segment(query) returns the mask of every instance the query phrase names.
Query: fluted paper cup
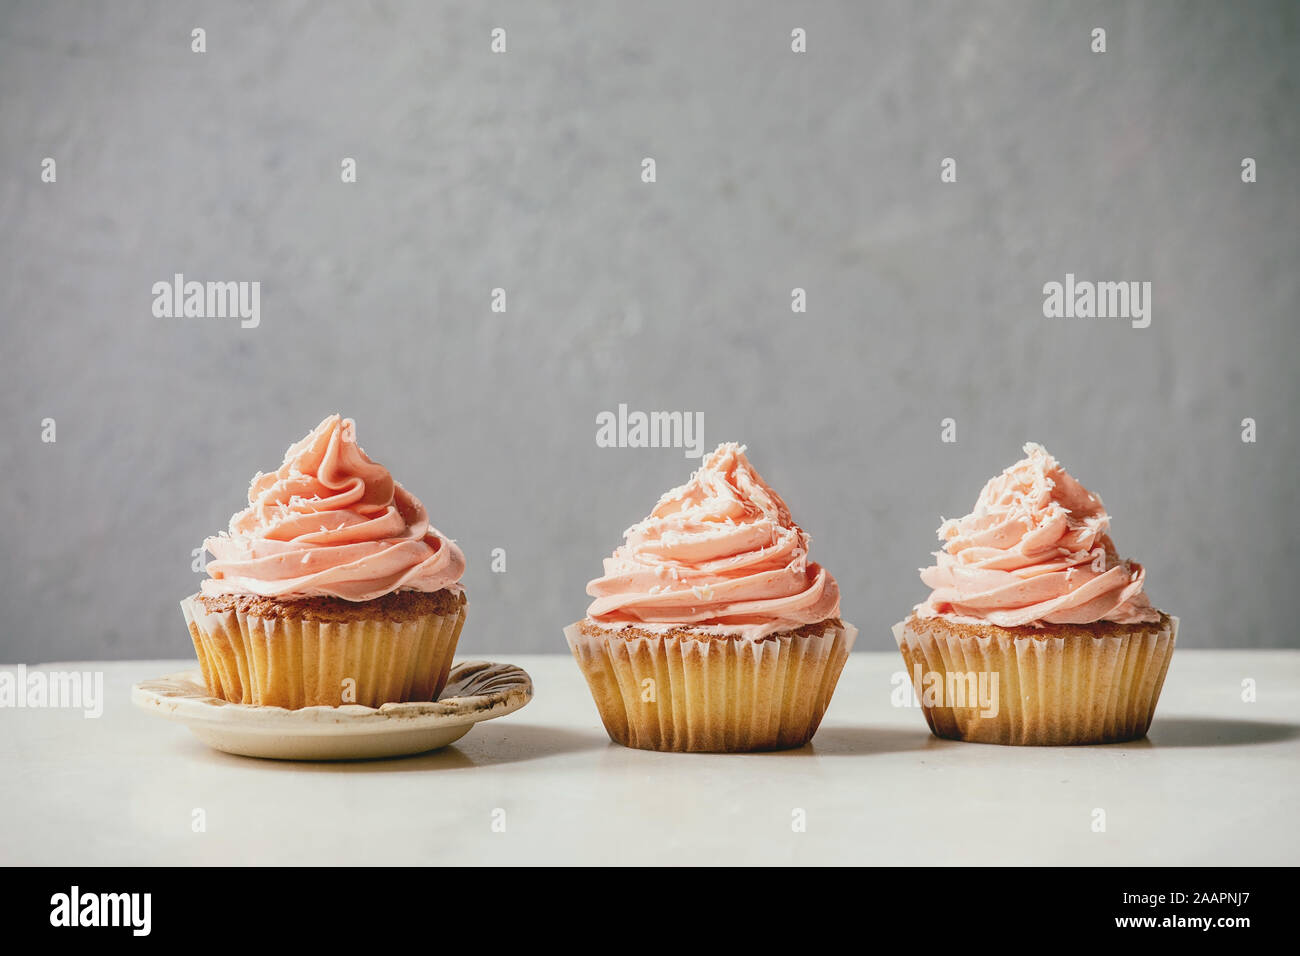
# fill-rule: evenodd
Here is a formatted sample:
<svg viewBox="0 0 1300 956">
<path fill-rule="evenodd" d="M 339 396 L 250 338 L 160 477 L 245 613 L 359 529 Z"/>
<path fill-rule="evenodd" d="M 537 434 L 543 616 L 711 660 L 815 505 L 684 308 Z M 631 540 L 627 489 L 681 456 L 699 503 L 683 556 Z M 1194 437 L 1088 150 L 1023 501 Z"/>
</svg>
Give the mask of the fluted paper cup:
<svg viewBox="0 0 1300 956">
<path fill-rule="evenodd" d="M 912 617 L 892 629 L 929 727 L 938 737 L 974 742 L 1020 745 L 1068 745 L 1119 742 L 1143 737 L 1149 730 L 1176 641 L 1178 619 L 1165 615 L 1158 625 L 1133 625 L 1127 634 L 1053 636 L 1049 628 L 1041 638 L 989 627 L 976 636 L 932 625 L 918 630 Z"/>
<path fill-rule="evenodd" d="M 299 617 L 261 617 L 236 610 L 210 611 L 193 595 L 180 602 L 208 689 L 214 697 L 236 703 L 293 708 L 355 704 L 376 707 L 388 702 L 435 700 L 445 685 L 467 610 L 463 603 L 455 613 L 426 614 L 407 620 L 317 621 Z"/>
<path fill-rule="evenodd" d="M 829 626 L 822 632 L 808 635 L 788 634 L 753 640 L 705 635 L 693 638 L 664 635 L 623 637 L 616 632 L 585 634 L 576 623 L 565 629 L 565 636 L 590 689 L 607 732 L 613 741 L 629 747 L 665 751 L 733 752 L 784 749 L 802 746 L 814 737 L 858 631 L 852 625 Z"/>
</svg>

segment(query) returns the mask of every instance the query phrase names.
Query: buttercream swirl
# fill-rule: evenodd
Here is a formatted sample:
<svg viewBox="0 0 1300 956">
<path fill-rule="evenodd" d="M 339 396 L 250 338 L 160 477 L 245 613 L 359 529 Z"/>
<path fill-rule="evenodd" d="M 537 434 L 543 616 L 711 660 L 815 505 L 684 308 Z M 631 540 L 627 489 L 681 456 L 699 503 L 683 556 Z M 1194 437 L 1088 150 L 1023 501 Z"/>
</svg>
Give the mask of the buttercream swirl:
<svg viewBox="0 0 1300 956">
<path fill-rule="evenodd" d="M 284 599 L 326 596 L 360 603 L 399 590 L 431 592 L 449 588 L 458 592 L 466 561 L 458 547 L 429 524 L 424 506 L 356 445 L 355 422 L 333 414 L 289 450 L 275 473 L 255 475 L 248 493 L 249 507 L 232 517 L 228 532 L 206 539 L 203 546 L 214 555 L 201 590 L 207 595 L 248 594 Z"/>
<path fill-rule="evenodd" d="M 1160 620 L 1143 590 L 1145 573 L 1140 564 L 1119 558 L 1108 532 L 1110 521 L 1100 498 L 1079 485 L 1041 445 L 1025 444 L 1026 457 L 986 484 L 971 515 L 944 521 L 937 532 L 945 547 L 936 553 L 937 565 L 920 571 L 923 582 L 933 589 L 929 599 L 915 610 L 920 617 L 949 616 L 976 620 L 1003 627 L 1095 622 L 1138 623 Z"/>
<path fill-rule="evenodd" d="M 594 598 L 587 616 L 598 623 L 667 626 L 716 626 L 753 638 L 839 616 L 839 591 L 833 576 L 808 558 L 810 538 L 793 520 L 785 503 L 758 475 L 737 443 L 721 444 L 686 483 L 663 495 L 649 517 L 625 531 L 625 542 L 604 563 L 605 575 L 590 582 L 586 592 Z"/>
</svg>

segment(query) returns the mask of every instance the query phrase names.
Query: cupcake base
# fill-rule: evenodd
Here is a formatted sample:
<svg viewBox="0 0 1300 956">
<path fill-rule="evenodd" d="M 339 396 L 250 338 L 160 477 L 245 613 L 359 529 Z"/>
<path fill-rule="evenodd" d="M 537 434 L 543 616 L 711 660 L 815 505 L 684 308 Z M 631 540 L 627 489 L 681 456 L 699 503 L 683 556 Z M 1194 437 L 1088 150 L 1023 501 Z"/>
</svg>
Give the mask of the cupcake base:
<svg viewBox="0 0 1300 956">
<path fill-rule="evenodd" d="M 467 609 L 464 595 L 446 590 L 432 593 L 398 592 L 371 601 L 355 603 L 323 597 L 291 602 L 236 595 L 211 597 L 195 594 L 180 602 L 207 687 L 212 696 L 235 703 L 292 708 L 354 704 L 376 707 L 389 702 L 434 700 L 445 685 Z"/>
<path fill-rule="evenodd" d="M 588 621 L 572 624 L 564 633 L 590 689 L 610 739 L 630 748 L 682 752 L 739 752 L 796 748 L 808 742 L 817 730 L 858 631 L 852 626 L 835 619 L 754 640 L 685 627 L 658 634 L 631 626 L 613 629 Z"/>
<path fill-rule="evenodd" d="M 1175 644 L 1179 619 L 1162 614 L 1159 622 L 1128 625 L 1109 623 L 1010 628 L 958 622 L 942 618 L 918 618 L 915 614 L 892 629 L 931 731 L 938 737 L 974 742 L 1015 745 L 1071 745 L 1119 742 L 1143 737 L 1149 729 Z"/>
</svg>

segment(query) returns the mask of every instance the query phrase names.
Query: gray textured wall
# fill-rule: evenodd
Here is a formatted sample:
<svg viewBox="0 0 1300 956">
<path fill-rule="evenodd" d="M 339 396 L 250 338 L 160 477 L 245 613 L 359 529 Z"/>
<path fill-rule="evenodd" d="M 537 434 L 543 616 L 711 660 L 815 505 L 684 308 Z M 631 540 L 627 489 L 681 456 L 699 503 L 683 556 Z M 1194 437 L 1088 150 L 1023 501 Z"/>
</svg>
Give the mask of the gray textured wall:
<svg viewBox="0 0 1300 956">
<path fill-rule="evenodd" d="M 182 656 L 189 648 L 176 600 L 197 588 L 189 551 L 241 506 L 249 478 L 332 410 L 356 417 L 363 447 L 427 503 L 434 522 L 466 548 L 471 611 L 463 651 L 562 650 L 561 627 L 584 612 L 584 585 L 632 522 L 694 467 L 678 450 L 604 450 L 595 446 L 595 413 L 618 406 L 703 411 L 708 443 L 737 438 L 815 538 L 814 554 L 838 576 L 863 649 L 892 648 L 888 626 L 924 595 L 915 570 L 927 562 L 940 516 L 966 513 L 983 483 L 1038 439 L 1109 504 L 1120 551 L 1147 564 L 1152 599 L 1183 618 L 1186 646 L 1295 646 L 1298 292 L 1298 9 L 1294 3 L 1167 3 L 1151 3 L 651 3 L 4 3 L 0 15 L 0 383 L 4 492 L 0 497 L 0 660 Z M 1043 318 L 1042 285 L 1066 274 L 1153 282 L 1153 324 Z M 234 320 L 153 318 L 151 284 L 172 274 L 263 283 L 261 327 L 242 331 Z M 492 27 L 508 29 L 508 54 L 488 52 Z M 358 159 L 359 183 L 340 183 L 341 157 Z M 938 182 L 942 157 L 958 160 L 957 184 Z M 808 289 L 808 314 L 790 313 L 793 286 Z M 1089 52 L 1091 27 L 1107 28 L 1108 52 Z M 808 30 L 808 53 L 789 52 L 793 26 Z M 507 549 L 508 573 L 489 572 L 491 548 Z M 508 289 L 508 313 L 489 312 L 494 286 Z M 207 29 L 208 53 L 189 52 L 193 26 Z M 639 181 L 642 157 L 658 160 L 658 183 Z M 1258 160 L 1259 182 L 1241 183 L 1242 157 Z M 939 442 L 943 417 L 957 419 L 957 444 Z M 57 184 L 39 181 L 44 156 L 57 159 Z M 1258 443 L 1239 440 L 1245 416 L 1258 420 Z M 42 418 L 57 419 L 57 443 L 40 442 Z"/>
</svg>

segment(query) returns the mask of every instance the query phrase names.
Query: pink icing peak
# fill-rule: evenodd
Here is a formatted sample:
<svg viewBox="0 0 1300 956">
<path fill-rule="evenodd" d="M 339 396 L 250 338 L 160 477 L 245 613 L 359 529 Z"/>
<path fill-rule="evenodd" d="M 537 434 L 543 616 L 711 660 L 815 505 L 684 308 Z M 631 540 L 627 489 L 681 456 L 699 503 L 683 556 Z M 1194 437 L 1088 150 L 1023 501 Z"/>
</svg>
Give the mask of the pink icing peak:
<svg viewBox="0 0 1300 956">
<path fill-rule="evenodd" d="M 588 610 L 589 618 L 602 624 L 714 625 L 754 638 L 839 616 L 839 591 L 833 576 L 808 559 L 810 537 L 795 524 L 785 503 L 758 475 L 737 443 L 720 445 L 685 484 L 664 494 L 648 517 L 625 532 L 625 542 L 604 563 L 605 575 L 590 582 L 586 592 L 594 598 Z"/>
<path fill-rule="evenodd" d="M 916 608 L 919 617 L 949 616 L 977 620 L 1004 627 L 1097 622 L 1137 623 L 1159 621 L 1159 613 L 1151 606 L 1143 590 L 1145 572 L 1140 564 L 1119 558 L 1108 532 L 1110 521 L 1100 498 L 1083 488 L 1041 445 L 1025 444 L 1026 457 L 986 484 L 971 515 L 944 521 L 937 532 L 945 548 L 936 554 L 937 564 L 921 571 L 922 581 L 933 589 L 928 601 Z"/>
<path fill-rule="evenodd" d="M 364 602 L 397 590 L 436 591 L 448 588 L 458 591 L 465 564 L 461 550 L 429 524 L 424 507 L 356 444 L 355 422 L 333 414 L 287 451 L 282 465 L 275 473 L 255 475 L 248 493 L 249 507 L 231 517 L 229 532 L 206 539 L 203 546 L 215 556 L 206 566 L 210 577 L 201 586 L 204 594 L 249 594 L 286 599 L 324 596 Z"/>
</svg>

